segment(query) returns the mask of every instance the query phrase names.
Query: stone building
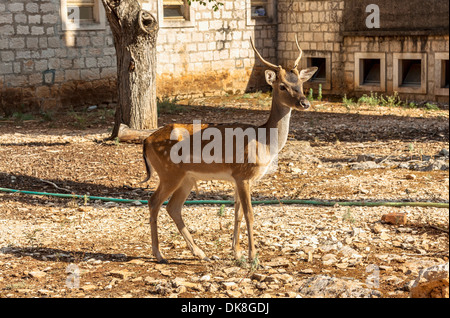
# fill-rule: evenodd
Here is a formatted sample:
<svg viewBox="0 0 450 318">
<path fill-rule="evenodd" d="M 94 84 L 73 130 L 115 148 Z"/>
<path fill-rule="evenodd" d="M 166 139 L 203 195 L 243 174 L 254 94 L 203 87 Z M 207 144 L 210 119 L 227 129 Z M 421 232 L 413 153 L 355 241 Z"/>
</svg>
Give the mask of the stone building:
<svg viewBox="0 0 450 318">
<path fill-rule="evenodd" d="M 322 86 L 323 94 L 346 95 L 359 95 L 373 91 L 385 94 L 399 92 L 402 97 L 413 100 L 448 101 L 449 35 L 448 2 L 443 0 L 428 0 L 426 7 L 420 1 L 375 0 L 222 0 L 223 6 L 218 12 L 197 4 L 188 7 L 187 0 L 140 0 L 143 8 L 152 12 L 159 21 L 157 83 L 159 96 L 195 96 L 242 92 L 264 88 L 263 68 L 255 58 L 249 42 L 250 35 L 254 38 L 258 49 L 267 60 L 287 67 L 292 65 L 298 53 L 295 43 L 296 34 L 305 53 L 301 67 L 318 66 L 320 71 L 305 88 Z M 14 111 L 41 110 L 113 102 L 116 97 L 116 61 L 112 35 L 100 0 L 0 0 L 0 111 L 9 114 Z"/>
<path fill-rule="evenodd" d="M 320 83 L 325 93 L 341 95 L 345 94 L 358 96 L 372 92 L 392 96 L 396 91 L 403 99 L 435 101 L 448 103 L 449 93 L 449 5 L 447 1 L 439 0 L 429 0 L 425 2 L 417 0 L 356 0 L 334 1 L 293 1 L 285 0 L 278 3 L 278 37 L 277 58 L 280 63 L 295 59 L 297 49 L 292 45 L 296 33 L 304 50 L 303 67 L 314 65 L 320 68 L 317 76 L 305 86 L 317 88 Z"/>
</svg>

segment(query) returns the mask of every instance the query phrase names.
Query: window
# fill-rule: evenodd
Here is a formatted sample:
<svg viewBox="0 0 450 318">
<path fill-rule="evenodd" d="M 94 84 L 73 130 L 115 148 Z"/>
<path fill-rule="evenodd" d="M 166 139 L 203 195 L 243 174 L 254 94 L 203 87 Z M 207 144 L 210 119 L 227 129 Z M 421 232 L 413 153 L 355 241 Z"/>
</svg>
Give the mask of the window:
<svg viewBox="0 0 450 318">
<path fill-rule="evenodd" d="M 360 82 L 361 85 L 375 85 L 379 86 L 381 82 L 381 61 L 378 59 L 362 59 L 361 62 L 361 67 L 362 69 L 360 74 L 362 75 Z"/>
<path fill-rule="evenodd" d="M 399 61 L 399 83 L 401 87 L 420 87 L 421 83 L 421 60 L 403 59 Z"/>
<path fill-rule="evenodd" d="M 186 16 L 189 12 L 190 11 L 186 9 L 187 2 L 186 4 L 184 0 L 163 0 L 163 15 L 165 20 L 175 19 L 180 20 L 187 20 L 187 16 Z"/>
<path fill-rule="evenodd" d="M 435 53 L 435 95 L 444 96 L 449 96 L 449 53 Z"/>
<path fill-rule="evenodd" d="M 105 29 L 105 14 L 103 6 L 100 2 L 100 0 L 61 0 L 61 15 L 63 23 L 62 24 L 63 30 L 86 30 Z"/>
<path fill-rule="evenodd" d="M 356 90 L 367 91 L 385 91 L 386 87 L 385 70 L 385 53 L 355 53 L 355 81 L 354 85 Z"/>
<path fill-rule="evenodd" d="M 427 90 L 427 85 L 426 54 L 418 53 L 394 53 L 394 91 L 397 91 L 401 93 L 409 93 L 426 94 Z"/>
<path fill-rule="evenodd" d="M 326 65 L 326 58 L 322 58 L 313 57 L 309 58 L 307 63 L 308 67 L 318 67 L 317 71 L 310 80 L 312 82 L 317 82 L 321 83 L 326 82 L 326 74 L 327 70 Z"/>
<path fill-rule="evenodd" d="M 91 23 L 95 21 L 94 16 L 94 12 L 95 0 L 67 0 L 67 13 L 68 19 L 70 23 L 77 23 L 77 19 L 79 23 Z"/>
<path fill-rule="evenodd" d="M 247 25 L 274 23 L 276 19 L 275 0 L 246 0 L 247 18 Z"/>
<path fill-rule="evenodd" d="M 441 72 L 442 77 L 441 78 L 441 83 L 440 88 L 449 88 L 449 60 L 447 59 L 448 60 L 443 60 L 441 63 L 442 67 Z"/>
<path fill-rule="evenodd" d="M 260 18 L 264 18 L 268 17 L 268 9 L 269 1 L 267 0 L 254 1 L 252 0 L 251 3 L 251 17 L 254 19 Z"/>
<path fill-rule="evenodd" d="M 192 6 L 188 5 L 187 0 L 158 0 L 158 20 L 161 28 L 175 28 L 194 27 L 194 14 L 192 14 Z"/>
<path fill-rule="evenodd" d="M 304 69 L 311 67 L 318 67 L 317 71 L 310 80 L 304 83 L 304 88 L 307 89 L 312 88 L 316 90 L 321 86 L 323 90 L 331 90 L 331 80 L 332 70 L 331 66 L 332 66 L 331 52 L 327 51 L 303 51 L 303 57 L 300 62 L 299 70 Z M 298 54 L 298 51 L 295 53 Z"/>
</svg>

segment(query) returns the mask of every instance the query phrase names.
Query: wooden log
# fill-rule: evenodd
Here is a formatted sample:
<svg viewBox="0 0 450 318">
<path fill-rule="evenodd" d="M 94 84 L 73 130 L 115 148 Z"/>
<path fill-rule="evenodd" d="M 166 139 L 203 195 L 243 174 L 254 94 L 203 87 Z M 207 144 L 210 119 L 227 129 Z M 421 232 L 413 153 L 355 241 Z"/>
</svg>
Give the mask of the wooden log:
<svg viewBox="0 0 450 318">
<path fill-rule="evenodd" d="M 131 143 L 141 143 L 149 136 L 158 129 L 148 130 L 142 130 L 132 129 L 127 126 L 128 125 L 122 124 L 121 124 L 119 128 L 118 134 L 118 138 L 120 142 Z"/>
</svg>

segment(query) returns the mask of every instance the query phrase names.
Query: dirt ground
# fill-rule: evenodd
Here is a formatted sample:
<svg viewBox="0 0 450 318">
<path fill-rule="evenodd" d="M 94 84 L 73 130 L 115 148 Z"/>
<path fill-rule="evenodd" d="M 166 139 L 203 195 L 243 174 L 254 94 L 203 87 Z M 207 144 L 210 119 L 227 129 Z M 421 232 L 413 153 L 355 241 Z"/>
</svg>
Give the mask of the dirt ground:
<svg viewBox="0 0 450 318">
<path fill-rule="evenodd" d="M 259 297 L 366 297 L 409 298 L 409 291 L 420 269 L 448 262 L 448 246 L 449 210 L 445 208 L 423 207 L 377 207 L 302 205 L 255 205 L 255 234 L 260 267 L 233 259 L 231 249 L 234 215 L 230 205 L 186 205 L 182 215 L 197 243 L 212 260 L 208 262 L 195 259 L 187 249 L 183 239 L 163 207 L 159 219 L 161 248 L 169 264 L 158 264 L 151 253 L 149 214 L 147 207 L 138 202 L 129 204 L 72 198 L 68 199 L 0 192 L 0 297 L 207 297 L 230 298 Z M 280 155 L 278 169 L 254 186 L 252 200 L 284 200 L 291 199 L 358 202 L 367 201 L 449 202 L 448 150 L 449 146 L 449 109 L 408 108 L 354 105 L 323 101 L 315 102 L 311 110 L 293 113 L 288 142 Z M 141 145 L 102 141 L 111 131 L 113 116 L 111 105 L 99 105 L 94 111 L 84 109 L 65 113 L 17 114 L 12 118 L 0 118 L 0 187 L 41 192 L 61 193 L 144 200 L 156 189 L 158 178 L 154 177 L 147 185 L 139 183 L 145 176 Z M 160 124 L 179 122 L 191 123 L 195 118 L 207 122 L 232 122 L 263 123 L 270 107 L 270 96 L 259 93 L 236 96 L 202 98 L 180 101 L 175 105 L 165 105 L 160 114 Z M 198 182 L 198 192 L 193 190 L 188 200 L 233 200 L 233 190 L 230 183 L 216 181 Z M 323 291 L 311 291 L 311 279 L 321 275 L 357 284 Z M 382 215 L 394 212 L 406 213 L 406 225 L 392 225 L 381 222 Z M 247 240 L 244 221 L 241 241 L 245 251 Z"/>
</svg>

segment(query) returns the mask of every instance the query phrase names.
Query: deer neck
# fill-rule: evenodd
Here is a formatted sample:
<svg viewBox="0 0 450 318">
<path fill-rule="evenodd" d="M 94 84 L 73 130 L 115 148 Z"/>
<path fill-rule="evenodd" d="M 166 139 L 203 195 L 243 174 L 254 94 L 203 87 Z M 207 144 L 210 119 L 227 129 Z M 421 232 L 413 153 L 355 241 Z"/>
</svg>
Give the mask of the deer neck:
<svg viewBox="0 0 450 318">
<path fill-rule="evenodd" d="M 276 97 L 274 96 L 270 113 L 269 117 L 266 123 L 262 127 L 266 128 L 269 132 L 270 128 L 276 128 L 278 136 L 278 153 L 283 148 L 286 143 L 289 131 L 290 120 L 291 114 L 291 108 L 289 107 L 283 106 L 276 102 Z"/>
</svg>

